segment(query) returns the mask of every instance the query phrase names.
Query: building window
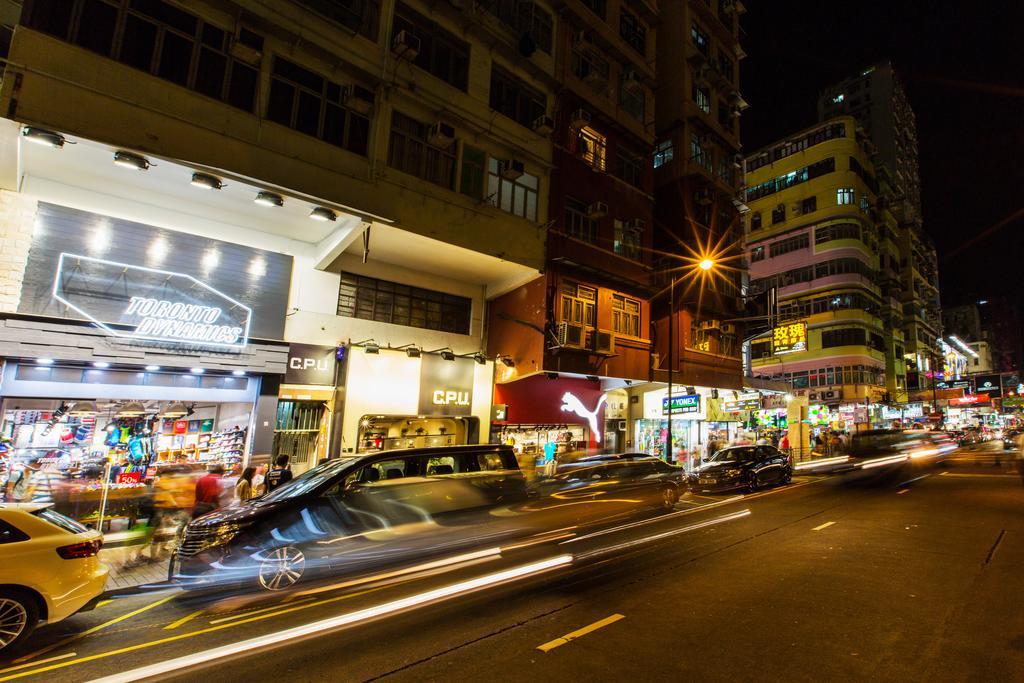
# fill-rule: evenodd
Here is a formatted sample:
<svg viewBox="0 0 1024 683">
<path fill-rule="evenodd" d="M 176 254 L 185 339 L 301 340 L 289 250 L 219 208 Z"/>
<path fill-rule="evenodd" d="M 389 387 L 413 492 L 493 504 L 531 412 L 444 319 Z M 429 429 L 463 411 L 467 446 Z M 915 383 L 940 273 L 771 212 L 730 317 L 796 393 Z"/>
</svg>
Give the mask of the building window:
<svg viewBox="0 0 1024 683">
<path fill-rule="evenodd" d="M 346 86 L 330 81 L 311 71 L 275 55 L 273 66 L 267 110 L 267 119 L 361 155 L 366 156 L 369 133 L 369 118 L 350 110 L 344 106 Z M 363 98 L 372 101 L 372 94 L 366 88 L 359 88 L 363 93 Z M 354 89 L 358 86 L 348 86 Z"/>
<path fill-rule="evenodd" d="M 866 333 L 864 329 L 860 328 L 842 328 L 836 329 L 824 330 L 821 335 L 821 342 L 822 348 L 830 348 L 842 346 L 862 346 L 866 345 Z"/>
<path fill-rule="evenodd" d="M 375 42 L 377 37 L 379 18 L 379 3 L 375 0 L 331 0 L 326 2 L 322 0 L 299 0 L 298 4 L 302 5 L 318 13 Z"/>
<path fill-rule="evenodd" d="M 401 31 L 407 31 L 420 39 L 420 49 L 412 63 L 423 70 L 461 90 L 466 92 L 468 80 L 469 45 L 444 29 L 436 23 L 414 11 L 402 3 L 396 5 L 391 39 Z"/>
<path fill-rule="evenodd" d="M 504 24 L 514 31 L 518 39 L 524 34 L 530 35 L 536 47 L 547 54 L 551 54 L 552 48 L 552 16 L 542 8 L 529 0 L 480 0 L 475 4 L 498 18 Z"/>
<path fill-rule="evenodd" d="M 691 24 L 691 40 L 693 44 L 700 52 L 706 56 L 708 56 L 710 51 L 710 40 L 708 34 L 695 23 Z"/>
<path fill-rule="evenodd" d="M 598 220 L 589 216 L 588 207 L 586 203 L 574 198 L 566 196 L 564 200 L 564 230 L 567 235 L 589 243 L 595 243 L 597 236 Z"/>
<path fill-rule="evenodd" d="M 616 254 L 632 260 L 641 260 L 641 247 L 643 230 L 639 222 L 614 220 L 614 250 Z"/>
<path fill-rule="evenodd" d="M 725 54 L 722 50 L 718 50 L 716 54 L 717 55 L 716 66 L 718 70 L 730 83 L 734 81 L 735 73 L 735 62 Z"/>
<path fill-rule="evenodd" d="M 475 199 L 484 199 L 485 170 L 486 166 L 486 152 L 468 145 L 464 145 L 462 154 L 460 178 L 460 192 Z"/>
<path fill-rule="evenodd" d="M 750 225 L 752 231 L 760 230 L 762 226 L 762 214 L 759 212 L 752 212 L 751 217 L 751 221 Z"/>
<path fill-rule="evenodd" d="M 538 176 L 524 173 L 514 180 L 503 178 L 500 173 L 501 161 L 491 156 L 488 162 L 488 184 L 487 195 L 492 204 L 504 211 L 531 221 L 536 221 L 539 184 Z"/>
<path fill-rule="evenodd" d="M 845 239 L 850 239 L 861 240 L 861 227 L 855 223 L 838 223 L 816 228 L 815 233 L 815 244 L 820 244 L 834 240 Z"/>
<path fill-rule="evenodd" d="M 801 205 L 801 214 L 805 215 L 809 213 L 813 212 L 817 210 L 816 196 L 812 196 L 802 200 Z"/>
<path fill-rule="evenodd" d="M 578 78 L 584 81 L 596 90 L 600 91 L 604 89 L 609 79 L 609 63 L 590 43 L 573 38 L 571 65 L 572 73 Z"/>
<path fill-rule="evenodd" d="M 640 54 L 645 56 L 646 50 L 646 29 L 637 16 L 624 8 L 620 8 L 620 25 L 619 29 L 620 35 L 626 43 Z"/>
<path fill-rule="evenodd" d="M 752 201 L 776 193 L 793 186 L 835 171 L 835 157 L 829 157 L 810 165 L 747 188 L 746 195 L 747 200 Z"/>
<path fill-rule="evenodd" d="M 670 139 L 661 142 L 656 145 L 653 156 L 653 167 L 658 168 L 673 160 L 673 141 Z"/>
<path fill-rule="evenodd" d="M 565 280 L 561 285 L 560 298 L 560 317 L 558 321 L 579 324 L 588 327 L 596 327 L 596 289 Z"/>
<path fill-rule="evenodd" d="M 810 243 L 808 233 L 803 233 L 798 235 L 772 243 L 769 247 L 769 253 L 771 258 L 795 251 L 808 248 Z"/>
<path fill-rule="evenodd" d="M 341 278 L 337 314 L 341 316 L 460 334 L 470 334 L 472 300 L 468 298 L 343 272 Z"/>
<path fill-rule="evenodd" d="M 429 125 L 419 122 L 397 111 L 392 111 L 388 158 L 389 166 L 427 181 L 449 189 L 454 189 L 456 159 L 455 152 L 456 146 L 454 142 L 446 148 L 435 147 L 427 142 Z"/>
<path fill-rule="evenodd" d="M 637 188 L 641 188 L 643 179 L 643 159 L 640 155 L 635 155 L 625 150 L 620 147 L 617 151 L 615 158 L 614 175 L 624 181 Z"/>
<path fill-rule="evenodd" d="M 582 0 L 582 4 L 603 20 L 606 18 L 606 0 Z"/>
<path fill-rule="evenodd" d="M 527 127 L 531 126 L 534 121 L 546 113 L 546 99 L 544 95 L 525 84 L 510 74 L 492 64 L 490 90 L 490 104 L 491 108 Z"/>
<path fill-rule="evenodd" d="M 579 129 L 574 139 L 574 152 L 595 170 L 600 171 L 606 171 L 607 141 L 606 137 L 590 127 L 584 127 Z"/>
<path fill-rule="evenodd" d="M 785 221 L 786 215 L 785 204 L 778 204 L 772 211 L 772 224 L 774 225 Z"/>
<path fill-rule="evenodd" d="M 709 172 L 712 172 L 712 156 L 709 150 L 705 148 L 701 135 L 694 133 L 691 138 L 691 160 L 699 165 Z"/>
<path fill-rule="evenodd" d="M 765 249 L 763 245 L 759 245 L 761 246 L 754 247 L 751 252 L 751 262 L 756 262 L 764 260 L 765 256 Z"/>
<path fill-rule="evenodd" d="M 837 188 L 837 205 L 853 205 L 856 200 L 856 194 L 854 188 Z"/>
<path fill-rule="evenodd" d="M 638 82 L 634 80 L 629 80 L 624 77 L 620 80 L 619 97 L 619 104 L 623 111 L 639 121 L 644 122 L 645 106 L 645 94 L 643 88 L 639 86 Z"/>
<path fill-rule="evenodd" d="M 640 337 L 640 317 L 641 305 L 639 301 L 617 294 L 613 294 L 612 299 L 613 325 L 613 331 L 619 334 L 634 337 Z"/>
<path fill-rule="evenodd" d="M 695 77 L 692 81 L 691 93 L 693 101 L 697 104 L 698 108 L 706 113 L 710 113 L 710 94 L 708 88 L 699 86 Z"/>
<path fill-rule="evenodd" d="M 101 0 L 74 2 L 67 0 L 38 0 L 26 4 L 25 25 L 168 81 L 250 112 L 254 112 L 259 71 L 255 66 L 232 55 L 235 44 L 260 54 L 263 49 L 263 37 L 243 27 L 238 30 L 237 36 L 171 4 L 157 0 L 145 2 L 105 2 Z"/>
</svg>

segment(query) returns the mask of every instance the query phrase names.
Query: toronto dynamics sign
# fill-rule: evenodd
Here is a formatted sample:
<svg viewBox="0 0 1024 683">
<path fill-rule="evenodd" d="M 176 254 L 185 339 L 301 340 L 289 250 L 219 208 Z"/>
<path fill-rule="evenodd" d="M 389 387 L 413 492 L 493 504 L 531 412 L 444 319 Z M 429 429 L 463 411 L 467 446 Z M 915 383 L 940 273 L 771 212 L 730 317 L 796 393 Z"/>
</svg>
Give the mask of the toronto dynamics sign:
<svg viewBox="0 0 1024 683">
<path fill-rule="evenodd" d="M 250 308 L 190 275 L 68 253 L 60 253 L 53 288 L 53 298 L 83 316 L 111 335 L 132 341 L 159 342 L 196 347 L 210 347 L 227 351 L 240 351 L 246 347 L 252 316 Z"/>
</svg>

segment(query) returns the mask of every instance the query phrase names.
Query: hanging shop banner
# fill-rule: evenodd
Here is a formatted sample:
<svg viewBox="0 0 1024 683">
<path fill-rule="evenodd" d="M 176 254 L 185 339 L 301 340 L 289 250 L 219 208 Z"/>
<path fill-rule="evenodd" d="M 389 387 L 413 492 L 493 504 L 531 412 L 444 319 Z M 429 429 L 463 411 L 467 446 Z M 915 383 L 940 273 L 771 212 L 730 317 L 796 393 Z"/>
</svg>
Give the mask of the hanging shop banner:
<svg viewBox="0 0 1024 683">
<path fill-rule="evenodd" d="M 337 361 L 337 347 L 294 343 L 289 344 L 288 364 L 284 380 L 284 384 L 333 386 L 335 382 L 335 372 Z"/>
<path fill-rule="evenodd" d="M 966 379 L 944 380 L 938 378 L 935 382 L 935 386 L 937 390 L 958 389 L 969 389 L 971 385 L 970 380 Z"/>
<path fill-rule="evenodd" d="M 796 352 L 807 351 L 807 324 L 804 322 L 799 322 L 776 326 L 773 330 L 772 335 L 772 344 L 773 354 L 777 355 Z"/>
<path fill-rule="evenodd" d="M 109 334 L 129 341 L 237 352 L 245 347 L 248 338 L 282 339 L 292 270 L 292 257 L 260 249 L 42 202 L 39 203 L 17 312 L 91 321 Z"/>
<path fill-rule="evenodd" d="M 700 413 L 700 394 L 690 394 L 686 395 L 671 396 L 671 414 L 674 415 L 696 413 Z M 662 414 L 669 415 L 670 398 L 666 397 L 662 399 Z"/>
<path fill-rule="evenodd" d="M 975 389 L 975 393 L 982 394 L 987 394 L 990 398 L 1000 397 L 1002 394 L 1000 375 L 995 374 L 989 375 L 978 375 L 974 377 Z"/>
<path fill-rule="evenodd" d="M 725 401 L 723 406 L 725 411 L 730 412 L 737 412 L 747 410 L 757 410 L 761 408 L 761 402 L 759 397 L 753 398 L 743 398 L 733 401 Z"/>
<path fill-rule="evenodd" d="M 968 406 L 984 404 L 990 404 L 991 400 L 989 396 L 982 394 L 980 395 L 973 395 L 949 399 L 949 406 Z"/>
<path fill-rule="evenodd" d="M 472 414 L 472 405 L 475 363 L 472 359 L 459 358 L 449 361 L 432 354 L 424 354 L 421 358 L 421 368 L 419 398 L 419 413 L 423 415 L 465 416 Z"/>
</svg>

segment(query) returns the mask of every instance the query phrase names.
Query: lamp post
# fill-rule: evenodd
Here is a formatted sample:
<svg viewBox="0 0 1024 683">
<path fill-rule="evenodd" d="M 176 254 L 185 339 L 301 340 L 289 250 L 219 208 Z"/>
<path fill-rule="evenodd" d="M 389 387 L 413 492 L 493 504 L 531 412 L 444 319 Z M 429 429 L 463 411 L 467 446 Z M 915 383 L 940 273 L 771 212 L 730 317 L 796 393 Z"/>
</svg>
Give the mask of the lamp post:
<svg viewBox="0 0 1024 683">
<path fill-rule="evenodd" d="M 673 412 L 672 397 L 673 375 L 673 367 L 675 355 L 674 343 L 674 332 L 673 334 L 675 305 L 674 292 L 676 281 L 676 277 L 673 275 L 670 286 L 670 301 L 668 325 L 669 325 L 668 334 L 668 392 L 667 396 L 668 412 L 668 427 L 666 431 L 666 446 L 665 461 L 669 462 L 673 452 L 673 445 L 672 422 Z"/>
</svg>

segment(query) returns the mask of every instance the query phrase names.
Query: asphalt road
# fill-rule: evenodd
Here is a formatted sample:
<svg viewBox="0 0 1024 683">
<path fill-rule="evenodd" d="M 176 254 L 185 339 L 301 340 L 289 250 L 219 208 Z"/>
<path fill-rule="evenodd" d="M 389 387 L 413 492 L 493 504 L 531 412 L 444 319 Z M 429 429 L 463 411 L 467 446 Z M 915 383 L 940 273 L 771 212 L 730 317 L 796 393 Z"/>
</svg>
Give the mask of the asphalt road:
<svg viewBox="0 0 1024 683">
<path fill-rule="evenodd" d="M 322 680 L 616 680 L 639 674 L 650 680 L 985 680 L 1024 680 L 1024 485 L 1006 461 L 997 468 L 990 453 L 960 453 L 947 469 L 873 471 L 837 477 L 800 477 L 790 486 L 748 496 L 687 497 L 673 514 L 639 517 L 606 533 L 586 538 L 565 531 L 548 543 L 491 553 L 357 585 L 315 585 L 285 596 L 191 597 L 174 592 L 119 599 L 40 631 L 18 659 L 0 664 L 0 679 L 80 681 L 112 676 L 133 680 L 155 666 L 160 678 L 185 681 Z"/>
</svg>

